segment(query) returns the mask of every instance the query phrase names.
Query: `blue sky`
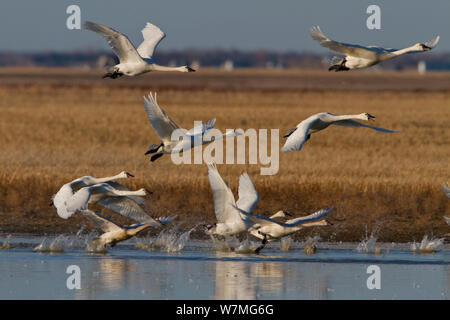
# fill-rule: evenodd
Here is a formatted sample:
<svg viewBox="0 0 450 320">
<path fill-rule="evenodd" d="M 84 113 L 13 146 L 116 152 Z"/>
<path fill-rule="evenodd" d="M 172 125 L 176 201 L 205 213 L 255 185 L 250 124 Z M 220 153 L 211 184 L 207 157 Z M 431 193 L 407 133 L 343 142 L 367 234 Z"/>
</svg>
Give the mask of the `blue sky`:
<svg viewBox="0 0 450 320">
<path fill-rule="evenodd" d="M 346 42 L 397 48 L 428 40 L 439 34 L 442 38 L 435 52 L 450 51 L 450 43 L 448 34 L 450 30 L 450 0 L 398 0 L 392 1 L 338 0 L 226 0 L 85 0 L 81 1 L 53 0 L 2 0 L 0 26 L 0 51 L 45 51 L 49 50 L 68 51 L 76 49 L 108 49 L 107 42 L 94 33 L 84 30 L 67 30 L 66 25 L 66 8 L 71 4 L 78 4 L 81 9 L 81 22 L 88 20 L 107 25 L 126 34 L 136 46 L 142 41 L 140 32 L 146 21 L 150 21 L 163 29 L 167 35 L 159 49 L 212 48 L 231 48 L 244 50 L 267 49 L 281 51 L 293 50 L 299 52 L 304 51 L 327 52 L 313 41 L 309 34 L 309 28 L 314 25 L 320 25 L 325 34 L 335 40 Z M 369 30 L 366 26 L 367 15 L 366 10 L 371 3 L 381 7 L 381 30 Z"/>
</svg>

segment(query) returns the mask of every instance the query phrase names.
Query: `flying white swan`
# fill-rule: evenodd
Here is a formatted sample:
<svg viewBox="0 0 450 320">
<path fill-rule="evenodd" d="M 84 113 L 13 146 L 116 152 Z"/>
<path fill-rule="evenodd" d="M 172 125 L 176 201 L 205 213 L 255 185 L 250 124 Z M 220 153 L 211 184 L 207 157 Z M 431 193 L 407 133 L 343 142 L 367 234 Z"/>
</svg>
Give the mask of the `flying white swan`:
<svg viewBox="0 0 450 320">
<path fill-rule="evenodd" d="M 151 144 L 145 154 L 155 154 L 151 156 L 151 161 L 153 162 L 164 154 L 179 153 L 200 145 L 212 142 L 225 137 L 240 135 L 234 130 L 229 131 L 221 136 L 208 138 L 203 136 L 215 126 L 216 119 L 209 120 L 207 122 L 188 131 L 177 126 L 158 105 L 156 99 L 156 92 L 154 96 L 150 93 L 147 98 L 144 95 L 144 105 L 150 124 L 162 142 L 161 144 Z M 172 140 L 172 136 L 174 133 L 183 139 L 180 140 Z"/>
<path fill-rule="evenodd" d="M 254 187 L 248 175 L 246 174 L 241 175 L 239 185 L 239 199 L 237 203 L 231 190 L 220 175 L 215 164 L 216 163 L 208 163 L 208 176 L 213 195 L 214 207 L 215 214 L 217 219 L 217 223 L 210 225 L 206 225 L 206 232 L 210 235 L 218 235 L 222 236 L 235 235 L 244 232 L 246 232 L 251 225 L 251 223 L 247 216 L 243 214 L 237 209 L 237 204 L 250 211 L 258 200 L 258 195 L 254 193 Z"/>
<path fill-rule="evenodd" d="M 130 196 L 146 197 L 147 191 L 143 188 L 136 191 L 122 190 L 118 190 L 106 183 L 102 183 L 91 186 L 83 187 L 65 200 L 65 216 L 63 216 L 58 213 L 61 217 L 67 219 L 76 212 L 80 210 L 84 210 L 88 208 L 88 204 L 99 204 L 118 213 L 140 222 L 145 221 L 145 223 L 156 223 L 154 219 L 147 215 L 145 212 Z"/>
<path fill-rule="evenodd" d="M 104 248 L 108 245 L 114 247 L 116 243 L 126 240 L 134 236 L 140 232 L 150 227 L 161 226 L 165 226 L 173 220 L 173 217 L 167 218 L 162 218 L 158 220 L 159 224 L 143 223 L 126 226 L 121 225 L 103 216 L 88 209 L 83 209 L 85 210 L 81 210 L 82 214 L 87 218 L 97 227 L 101 229 L 104 233 L 100 237 L 93 240 L 93 244 L 95 248 L 99 248 L 100 246 Z"/>
<path fill-rule="evenodd" d="M 397 131 L 395 131 L 363 124 L 351 119 L 368 120 L 375 118 L 375 117 L 367 113 L 363 113 L 355 115 L 337 115 L 325 112 L 323 113 L 319 113 L 311 116 L 299 123 L 296 128 L 291 129 L 283 136 L 288 138 L 281 150 L 283 152 L 287 152 L 297 150 L 301 150 L 304 143 L 310 138 L 311 134 L 324 129 L 331 125 L 335 125 L 349 127 L 364 127 L 383 132 L 392 133 Z"/>
<path fill-rule="evenodd" d="M 148 22 L 142 31 L 144 40 L 137 49 L 132 44 L 126 36 L 108 27 L 88 21 L 84 25 L 85 29 L 93 31 L 105 38 L 112 49 L 119 59 L 120 63 L 110 68 L 103 78 L 110 77 L 114 79 L 123 75 L 131 76 L 135 76 L 152 71 L 168 71 L 191 72 L 196 71 L 188 66 L 174 67 L 170 67 L 157 65 L 153 59 L 153 54 L 155 49 L 160 42 L 166 35 L 160 28 Z"/>
<path fill-rule="evenodd" d="M 262 245 L 255 250 L 256 253 L 263 249 L 267 242 L 279 239 L 301 230 L 305 227 L 322 226 L 330 225 L 330 223 L 324 219 L 334 208 L 324 208 L 314 213 L 307 216 L 292 219 L 282 222 L 274 219 L 280 217 L 284 217 L 284 212 L 281 211 L 270 217 L 260 216 L 248 213 L 238 207 L 239 211 L 248 217 L 252 224 L 252 225 L 248 230 L 249 233 L 258 238 L 262 239 Z"/>
<path fill-rule="evenodd" d="M 343 71 L 347 71 L 351 69 L 357 69 L 366 68 L 387 60 L 409 53 L 414 53 L 428 51 L 435 47 L 439 41 L 440 37 L 438 36 L 431 40 L 423 43 L 418 43 L 412 46 L 402 49 L 389 49 L 373 46 L 366 47 L 361 45 L 349 44 L 334 41 L 326 37 L 321 31 L 319 25 L 310 29 L 312 38 L 318 42 L 322 46 L 346 56 L 344 58 L 336 57 L 334 58 L 333 65 L 327 70 Z"/>
<path fill-rule="evenodd" d="M 114 180 L 119 179 L 124 179 L 135 176 L 130 173 L 122 170 L 119 174 L 112 176 L 100 178 L 89 176 L 83 176 L 63 185 L 56 194 L 52 195 L 52 201 L 50 205 L 54 205 L 57 210 L 58 215 L 64 218 L 68 218 L 68 214 L 65 209 L 66 207 L 66 201 L 72 197 L 74 193 L 84 187 L 102 183 L 107 183 L 117 190 L 128 191 L 129 189 L 123 185 Z M 130 196 L 133 200 L 139 204 L 143 204 L 145 201 L 145 199 L 141 197 Z"/>
</svg>

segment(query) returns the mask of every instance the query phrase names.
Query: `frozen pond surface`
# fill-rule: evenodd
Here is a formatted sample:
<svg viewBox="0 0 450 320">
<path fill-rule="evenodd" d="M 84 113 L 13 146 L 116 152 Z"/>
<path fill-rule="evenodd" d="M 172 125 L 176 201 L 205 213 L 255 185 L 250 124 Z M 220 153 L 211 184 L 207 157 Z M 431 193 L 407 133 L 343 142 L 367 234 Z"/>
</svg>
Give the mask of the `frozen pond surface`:
<svg viewBox="0 0 450 320">
<path fill-rule="evenodd" d="M 441 245 L 435 253 L 429 254 L 411 253 L 409 244 L 398 245 L 388 244 L 379 244 L 381 254 L 369 254 L 356 251 L 357 243 L 351 244 L 317 243 L 317 253 L 308 256 L 302 252 L 303 244 L 294 243 L 289 251 L 281 251 L 279 243 L 272 244 L 263 250 L 260 255 L 218 251 L 213 249 L 211 241 L 188 241 L 180 252 L 170 253 L 162 251 L 137 249 L 134 240 L 121 243 L 104 254 L 91 254 L 73 244 L 64 249 L 63 253 L 40 253 L 33 250 L 44 239 L 39 237 L 29 238 L 12 237 L 9 241 L 9 249 L 0 250 L 0 299 L 448 299 L 450 283 L 450 251 L 448 245 Z M 81 289 L 68 289 L 66 283 L 71 274 L 66 273 L 67 268 L 73 264 L 80 268 Z M 381 289 L 367 289 L 367 279 L 372 275 L 367 273 L 369 265 L 377 265 L 380 269 Z M 0 238 L 0 244 L 5 242 L 5 238 Z"/>
</svg>

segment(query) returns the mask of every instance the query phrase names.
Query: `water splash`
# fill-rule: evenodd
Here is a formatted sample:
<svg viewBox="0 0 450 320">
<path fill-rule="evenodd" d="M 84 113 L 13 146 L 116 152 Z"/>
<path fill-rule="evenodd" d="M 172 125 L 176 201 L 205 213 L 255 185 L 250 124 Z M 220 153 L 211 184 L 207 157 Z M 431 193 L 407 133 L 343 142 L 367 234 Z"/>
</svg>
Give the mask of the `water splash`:
<svg viewBox="0 0 450 320">
<path fill-rule="evenodd" d="M 85 249 L 87 253 L 96 254 L 105 254 L 108 252 L 107 251 L 106 247 L 99 242 L 95 241 L 91 237 L 87 237 L 85 240 Z"/>
<path fill-rule="evenodd" d="M 414 241 L 414 242 L 411 246 L 411 251 L 417 253 L 434 253 L 438 247 L 442 245 L 443 244 L 445 239 L 444 238 L 428 239 L 428 235 L 425 235 L 422 240 L 420 244 L 419 244 Z"/>
<path fill-rule="evenodd" d="M 292 239 L 288 236 L 281 238 L 280 243 L 280 250 L 284 252 L 291 250 L 292 243 Z"/>
<path fill-rule="evenodd" d="M 7 250 L 11 249 L 11 245 L 10 238 L 11 240 L 11 235 L 8 235 L 5 240 L 2 244 L 1 246 L 0 244 L 0 250 Z"/>
<path fill-rule="evenodd" d="M 137 249 L 162 251 L 170 253 L 179 252 L 183 249 L 190 238 L 190 234 L 195 230 L 195 227 L 183 233 L 179 234 L 176 229 L 168 229 L 161 232 L 154 238 L 141 239 L 137 239 L 136 246 Z"/>
<path fill-rule="evenodd" d="M 369 238 L 368 234 L 367 225 L 366 227 L 366 232 L 365 237 L 358 245 L 356 249 L 358 252 L 363 253 L 376 254 L 380 254 L 382 253 L 381 249 L 375 246 L 377 239 L 378 238 L 374 235 L 378 232 L 378 228 L 374 228 L 371 233 Z"/>
<path fill-rule="evenodd" d="M 37 246 L 34 249 L 35 252 L 46 253 L 63 253 L 64 251 L 64 245 L 67 241 L 67 237 L 62 235 L 60 235 L 55 238 L 51 239 L 52 238 L 44 238 L 42 242 Z"/>
<path fill-rule="evenodd" d="M 321 239 L 319 235 L 317 235 L 313 237 L 308 237 L 305 242 L 304 249 L 301 251 L 307 255 L 311 255 L 316 253 L 317 249 L 317 245 L 316 245 Z"/>
<path fill-rule="evenodd" d="M 260 245 L 261 244 L 257 243 L 251 241 L 247 239 L 246 239 L 239 243 L 239 244 L 234 250 L 235 253 L 244 254 L 255 253 L 255 251 Z"/>
</svg>

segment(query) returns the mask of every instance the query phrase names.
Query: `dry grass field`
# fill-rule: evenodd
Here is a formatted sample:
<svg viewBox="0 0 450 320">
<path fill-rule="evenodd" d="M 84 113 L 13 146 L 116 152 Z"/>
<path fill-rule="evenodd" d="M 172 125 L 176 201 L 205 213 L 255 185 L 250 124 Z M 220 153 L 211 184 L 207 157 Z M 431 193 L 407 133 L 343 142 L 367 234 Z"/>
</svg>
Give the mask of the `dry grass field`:
<svg viewBox="0 0 450 320">
<path fill-rule="evenodd" d="M 60 219 L 49 205 L 51 197 L 62 184 L 82 175 L 105 176 L 116 174 L 123 170 L 131 171 L 136 177 L 122 182 L 132 189 L 145 187 L 155 193 L 148 197 L 146 208 L 152 216 L 176 214 L 181 228 L 187 228 L 201 221 L 211 222 L 215 221 L 206 165 L 174 165 L 167 155 L 151 163 L 144 153 L 150 143 L 160 143 L 149 125 L 144 110 L 142 96 L 151 91 L 158 91 L 158 103 L 180 127 L 192 128 L 194 120 L 218 119 L 215 127 L 223 131 L 229 128 L 280 128 L 280 149 L 285 140 L 281 135 L 311 114 L 326 111 L 339 114 L 371 113 L 377 117 L 373 125 L 401 131 L 393 135 L 362 128 L 332 127 L 313 135 L 300 152 L 281 153 L 278 174 L 270 176 L 260 176 L 260 165 L 218 165 L 219 172 L 230 185 L 236 196 L 239 174 L 248 171 L 260 194 L 260 201 L 254 213 L 266 214 L 283 209 L 302 216 L 325 206 L 335 207 L 330 217 L 333 226 L 303 230 L 297 237 L 320 234 L 325 241 L 360 241 L 367 229 L 379 228 L 377 236 L 382 241 L 419 241 L 424 234 L 438 235 L 450 232 L 442 217 L 450 214 L 450 200 L 440 191 L 440 186 L 450 179 L 450 73 L 433 74 L 361 72 L 335 73 L 321 72 L 245 70 L 228 73 L 215 70 L 201 70 L 194 74 L 180 74 L 156 73 L 134 78 L 102 80 L 100 72 L 76 70 L 26 69 L 2 69 L 0 73 L 0 233 L 45 233 L 76 232 L 85 222 L 79 214 L 68 220 Z"/>
</svg>

